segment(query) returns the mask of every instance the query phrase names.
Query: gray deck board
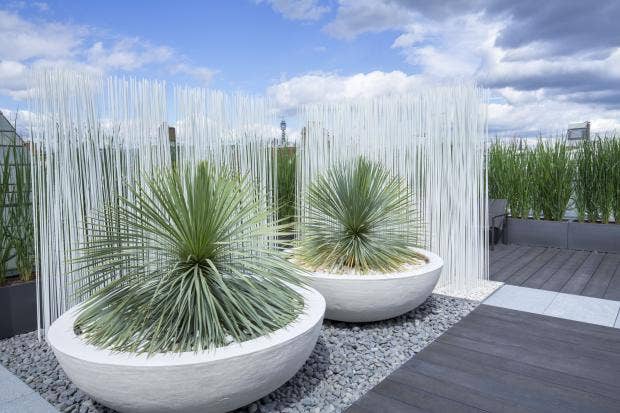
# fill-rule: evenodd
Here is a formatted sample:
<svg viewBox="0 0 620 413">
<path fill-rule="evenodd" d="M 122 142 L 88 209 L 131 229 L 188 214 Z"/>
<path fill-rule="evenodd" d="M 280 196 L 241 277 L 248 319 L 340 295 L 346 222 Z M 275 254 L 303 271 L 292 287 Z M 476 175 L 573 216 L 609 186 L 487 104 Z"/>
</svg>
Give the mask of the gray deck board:
<svg viewBox="0 0 620 413">
<path fill-rule="evenodd" d="M 536 288 L 540 289 L 546 282 L 550 280 L 553 275 L 562 268 L 574 253 L 574 251 L 561 249 L 553 258 L 521 284 L 521 286 L 531 288 Z"/>
<path fill-rule="evenodd" d="M 620 264 L 620 254 L 606 254 L 603 258 L 603 260 L 586 285 L 581 294 L 585 296 L 596 297 L 604 297 L 608 286 L 612 279 L 616 270 Z"/>
<path fill-rule="evenodd" d="M 503 281 L 507 279 L 515 273 L 523 268 L 533 260 L 543 253 L 546 249 L 543 247 L 529 247 L 529 249 L 521 256 L 515 259 L 508 257 L 508 261 L 502 266 L 497 265 L 490 268 L 491 277 L 495 280 L 499 281 Z"/>
<path fill-rule="evenodd" d="M 491 280 L 504 282 L 508 284 L 526 287 L 620 301 L 620 254 L 595 252 L 565 249 L 538 247 L 527 247 L 516 245 L 503 245 L 490 252 L 490 276 Z M 501 255 L 495 256 L 496 252 Z"/>
<path fill-rule="evenodd" d="M 620 266 L 618 266 L 615 271 L 604 295 L 603 298 L 607 299 L 612 300 L 620 301 Z"/>
<path fill-rule="evenodd" d="M 352 413 L 422 411 L 581 412 L 620 412 L 620 329 L 610 328 L 490 306 L 481 305 L 355 403 L 348 411 Z"/>
<path fill-rule="evenodd" d="M 533 275 L 542 269 L 547 264 L 558 254 L 559 250 L 553 248 L 546 249 L 535 258 L 530 261 L 520 269 L 512 274 L 512 275 L 504 281 L 514 285 L 521 285 Z"/>
<path fill-rule="evenodd" d="M 587 284 L 600 265 L 606 254 L 592 251 L 588 257 L 575 273 L 559 291 L 564 293 L 580 295 Z"/>
</svg>

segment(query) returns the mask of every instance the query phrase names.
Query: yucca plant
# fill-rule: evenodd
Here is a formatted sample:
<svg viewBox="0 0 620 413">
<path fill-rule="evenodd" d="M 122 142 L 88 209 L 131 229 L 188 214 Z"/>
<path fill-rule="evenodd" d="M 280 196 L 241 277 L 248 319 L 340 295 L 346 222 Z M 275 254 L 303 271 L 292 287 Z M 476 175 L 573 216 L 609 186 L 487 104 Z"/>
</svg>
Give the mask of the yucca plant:
<svg viewBox="0 0 620 413">
<path fill-rule="evenodd" d="M 405 264 L 416 263 L 422 258 L 411 249 L 418 242 L 416 215 L 411 199 L 411 194 L 403 179 L 393 175 L 380 164 L 371 162 L 363 158 L 359 158 L 352 162 L 339 164 L 317 178 L 308 189 L 306 203 L 307 207 L 301 229 L 301 239 L 296 250 L 296 259 L 307 269 L 340 272 L 352 271 L 363 274 L 370 271 L 383 272 L 399 271 Z"/>
<path fill-rule="evenodd" d="M 299 285 L 298 270 L 275 249 L 267 247 L 278 238 L 282 226 L 267 219 L 273 213 L 258 203 L 252 184 L 245 179 L 226 171 L 218 171 L 204 163 L 195 170 L 165 171 L 148 178 L 144 187 L 130 187 L 131 199 L 124 198 L 97 214 L 88 225 L 89 240 L 78 251 L 82 256 L 74 261 L 78 268 L 87 274 L 77 282 L 83 285 L 77 290 L 84 300 L 74 325 L 77 332 L 89 343 L 112 350 L 145 353 L 198 351 L 226 345 L 233 341 L 240 342 L 267 334 L 292 322 L 303 309 L 303 298 L 291 286 Z"/>
<path fill-rule="evenodd" d="M 563 218 L 572 194 L 572 185 L 574 173 L 574 164 L 565 141 L 559 140 L 552 142 L 546 142 L 541 140 L 531 154 L 531 167 L 529 173 L 532 179 L 532 189 L 536 198 L 533 204 L 533 211 L 537 211 L 537 204 L 546 220 L 561 221 Z"/>
</svg>

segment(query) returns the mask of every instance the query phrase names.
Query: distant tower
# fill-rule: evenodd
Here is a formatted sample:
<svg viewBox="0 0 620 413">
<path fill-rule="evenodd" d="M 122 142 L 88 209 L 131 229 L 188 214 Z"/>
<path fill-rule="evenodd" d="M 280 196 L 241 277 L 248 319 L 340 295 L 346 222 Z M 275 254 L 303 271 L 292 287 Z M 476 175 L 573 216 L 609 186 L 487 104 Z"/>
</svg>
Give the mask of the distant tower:
<svg viewBox="0 0 620 413">
<path fill-rule="evenodd" d="M 287 127 L 285 120 L 282 120 L 280 124 L 281 132 L 282 130 L 281 139 L 281 145 L 284 146 L 286 145 L 286 125 Z"/>
</svg>

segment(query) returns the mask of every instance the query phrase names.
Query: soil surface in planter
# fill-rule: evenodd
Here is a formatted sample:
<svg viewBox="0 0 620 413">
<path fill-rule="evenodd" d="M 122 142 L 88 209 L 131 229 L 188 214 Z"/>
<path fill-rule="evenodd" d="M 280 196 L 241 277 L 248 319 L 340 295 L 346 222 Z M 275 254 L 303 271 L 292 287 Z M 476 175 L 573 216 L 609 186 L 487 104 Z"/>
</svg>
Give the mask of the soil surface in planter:
<svg viewBox="0 0 620 413">
<path fill-rule="evenodd" d="M 380 322 L 357 324 L 325 321 L 316 347 L 305 365 L 290 381 L 269 395 L 237 412 L 339 412 L 344 410 L 403 363 L 413 356 L 477 306 L 477 302 L 433 294 L 428 300 L 415 310 L 398 317 Z M 0 341 L 0 362 L 61 411 L 85 413 L 90 412 L 113 412 L 91 400 L 71 383 L 58 364 L 51 350 L 45 342 L 38 342 L 35 332 Z"/>
</svg>

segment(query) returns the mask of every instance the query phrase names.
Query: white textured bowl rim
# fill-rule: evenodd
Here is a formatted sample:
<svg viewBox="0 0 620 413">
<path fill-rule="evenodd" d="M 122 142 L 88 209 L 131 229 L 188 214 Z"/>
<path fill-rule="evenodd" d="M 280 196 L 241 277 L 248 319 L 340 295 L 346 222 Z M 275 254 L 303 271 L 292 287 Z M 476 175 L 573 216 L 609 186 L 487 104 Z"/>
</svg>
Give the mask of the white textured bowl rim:
<svg viewBox="0 0 620 413">
<path fill-rule="evenodd" d="M 321 272 L 308 272 L 306 275 L 313 278 L 330 280 L 354 280 L 358 281 L 369 280 L 389 280 L 403 278 L 407 278 L 418 275 L 423 275 L 442 267 L 444 264 L 443 259 L 436 254 L 424 249 L 411 247 L 411 249 L 427 258 L 427 262 L 422 265 L 417 265 L 410 269 L 404 271 L 398 272 L 375 274 L 348 274 Z"/>
<path fill-rule="evenodd" d="M 241 356 L 261 351 L 287 342 L 309 330 L 317 324 L 323 317 L 326 305 L 323 296 L 317 291 L 309 287 L 294 287 L 304 297 L 304 309 L 295 320 L 288 325 L 275 331 L 270 334 L 240 343 L 234 342 L 226 346 L 197 352 L 169 353 L 157 353 L 152 355 L 123 352 L 115 352 L 89 344 L 74 333 L 73 328 L 73 323 L 77 315 L 78 306 L 72 307 L 53 323 L 47 334 L 47 340 L 54 350 L 71 357 L 92 363 L 107 365 L 117 365 L 137 367 L 148 367 L 197 364 Z"/>
</svg>

